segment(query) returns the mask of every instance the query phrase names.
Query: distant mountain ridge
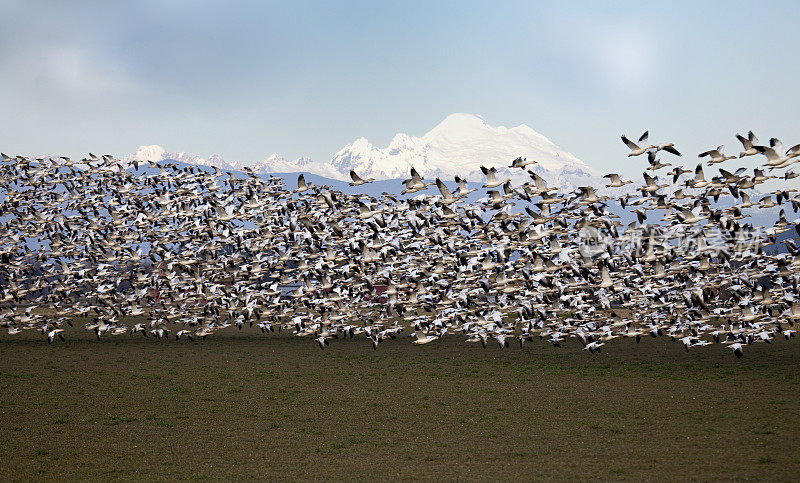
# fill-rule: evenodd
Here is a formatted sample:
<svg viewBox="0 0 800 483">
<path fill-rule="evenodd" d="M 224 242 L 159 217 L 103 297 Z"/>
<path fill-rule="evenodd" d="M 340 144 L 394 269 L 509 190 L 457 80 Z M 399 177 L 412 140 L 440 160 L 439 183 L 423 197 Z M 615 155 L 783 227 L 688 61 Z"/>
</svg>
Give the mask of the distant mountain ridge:
<svg viewBox="0 0 800 483">
<path fill-rule="evenodd" d="M 160 146 L 141 146 L 134 154 L 127 156 L 122 160 L 145 160 L 158 161 L 172 159 L 186 163 L 227 169 L 242 170 L 248 167 L 258 174 L 305 172 L 340 181 L 349 181 L 349 170 L 355 170 L 361 177 L 382 180 L 408 178 L 412 166 L 424 177 L 450 179 L 457 175 L 469 181 L 480 181 L 484 179 L 480 166 L 496 167 L 499 179 L 511 179 L 515 185 L 531 179 L 524 170 L 507 168 L 513 159 L 521 157 L 537 161 L 527 168 L 538 173 L 551 185 L 568 191 L 583 185 L 604 186 L 599 172 L 531 128 L 523 124 L 512 128 L 491 125 L 478 115 L 458 113 L 449 116 L 420 138 L 402 133 L 396 134 L 387 147 L 379 149 L 362 137 L 342 148 L 329 161 L 322 163 L 303 157 L 291 161 L 276 154 L 255 163 L 226 162 L 221 156 L 214 154 L 207 158 L 189 155 L 182 152 L 170 153 Z"/>
<path fill-rule="evenodd" d="M 206 158 L 196 155 L 191 155 L 184 152 L 168 152 L 162 147 L 158 145 L 143 145 L 138 148 L 135 153 L 124 156 L 121 161 L 129 163 L 133 161 L 150 161 L 157 162 L 168 159 L 177 161 L 187 164 L 205 166 L 211 166 L 228 170 L 241 170 L 241 167 L 237 166 L 236 163 L 231 164 L 226 162 L 220 155 L 214 154 Z"/>
</svg>

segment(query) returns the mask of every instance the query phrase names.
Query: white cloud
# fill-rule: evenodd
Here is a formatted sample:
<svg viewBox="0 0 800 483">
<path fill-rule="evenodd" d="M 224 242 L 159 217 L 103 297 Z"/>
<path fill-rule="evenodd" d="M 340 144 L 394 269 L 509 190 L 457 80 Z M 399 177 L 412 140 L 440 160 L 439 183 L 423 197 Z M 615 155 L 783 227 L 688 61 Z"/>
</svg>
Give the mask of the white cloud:
<svg viewBox="0 0 800 483">
<path fill-rule="evenodd" d="M 628 27 L 598 33 L 597 42 L 592 45 L 592 54 L 595 67 L 605 82 L 611 87 L 618 89 L 635 89 L 645 87 L 655 78 L 659 68 L 656 58 L 654 40 L 645 32 L 636 30 Z"/>
<path fill-rule="evenodd" d="M 640 27 L 633 16 L 621 19 L 611 18 L 599 19 L 582 15 L 560 19 L 549 27 L 554 38 L 559 40 L 557 47 L 560 52 L 560 60 L 574 72 L 587 77 L 600 89 L 627 92 L 645 91 L 656 81 L 660 70 L 658 40 L 651 26 L 647 25 Z"/>
<path fill-rule="evenodd" d="M 74 94 L 85 93 L 125 92 L 137 88 L 137 83 L 133 77 L 125 71 L 124 67 L 103 55 L 80 46 L 71 45 L 41 46 L 39 58 L 32 62 L 27 62 L 27 68 L 31 69 L 35 79 L 47 87 Z"/>
</svg>

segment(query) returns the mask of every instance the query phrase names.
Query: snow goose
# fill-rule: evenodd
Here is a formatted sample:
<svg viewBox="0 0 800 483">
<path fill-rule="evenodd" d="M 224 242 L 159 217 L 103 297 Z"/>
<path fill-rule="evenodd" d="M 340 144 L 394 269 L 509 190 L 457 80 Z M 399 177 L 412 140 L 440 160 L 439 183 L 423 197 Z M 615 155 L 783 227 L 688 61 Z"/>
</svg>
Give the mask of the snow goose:
<svg viewBox="0 0 800 483">
<path fill-rule="evenodd" d="M 623 182 L 618 174 L 613 173 L 603 176 L 603 178 L 609 178 L 610 184 L 606 185 L 606 188 L 617 187 L 621 187 L 626 184 L 630 184 L 634 182 L 629 180 Z"/>
<path fill-rule="evenodd" d="M 481 187 L 486 188 L 493 188 L 498 187 L 510 181 L 510 179 L 499 180 L 497 177 L 497 171 L 495 167 L 489 168 L 482 166 L 480 168 L 483 173 L 486 177 L 486 183 Z"/>
<path fill-rule="evenodd" d="M 624 135 L 620 137 L 623 142 L 631 151 L 628 155 L 629 157 L 633 156 L 637 156 L 643 154 L 649 150 L 656 147 L 652 145 L 646 146 L 641 146 L 631 141 Z M 638 143 L 644 143 L 647 141 L 649 132 L 645 131 L 638 139 Z"/>
<path fill-rule="evenodd" d="M 350 170 L 350 176 L 352 180 L 353 181 L 348 184 L 351 186 L 359 186 L 376 180 L 374 178 L 370 178 L 366 180 L 362 179 L 354 170 Z"/>
<path fill-rule="evenodd" d="M 721 145 L 715 149 L 709 150 L 699 154 L 699 158 L 709 157 L 708 165 L 718 164 L 730 159 L 736 159 L 736 156 L 726 156 L 723 151 L 725 147 Z"/>
<path fill-rule="evenodd" d="M 749 131 L 747 138 L 737 133 L 736 136 L 743 146 L 745 151 L 740 152 L 738 157 L 741 158 L 747 156 L 752 156 L 760 153 L 757 148 L 756 150 L 755 143 L 758 143 L 758 139 L 752 131 Z"/>
</svg>

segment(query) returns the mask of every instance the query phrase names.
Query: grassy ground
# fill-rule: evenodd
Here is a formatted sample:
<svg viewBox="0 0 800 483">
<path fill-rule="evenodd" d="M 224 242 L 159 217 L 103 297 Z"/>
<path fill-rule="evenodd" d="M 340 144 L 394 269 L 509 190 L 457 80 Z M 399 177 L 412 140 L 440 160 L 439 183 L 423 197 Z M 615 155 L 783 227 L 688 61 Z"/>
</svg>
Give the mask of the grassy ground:
<svg viewBox="0 0 800 483">
<path fill-rule="evenodd" d="M 375 352 L 365 339 L 334 341 L 323 353 L 313 340 L 245 331 L 222 332 L 203 342 L 108 337 L 99 342 L 77 328 L 50 347 L 37 333 L 4 336 L 0 348 L 0 443 L 3 449 L 0 479 L 57 478 L 280 478 L 567 479 L 743 479 L 796 480 L 800 472 L 797 449 L 800 438 L 800 344 L 795 340 L 747 347 L 740 361 L 721 345 L 685 353 L 681 345 L 668 338 L 614 341 L 593 357 L 572 340 L 562 350 L 538 343 L 501 351 L 495 343 L 485 350 L 456 336 L 418 348 L 407 340 L 387 341 Z"/>
</svg>

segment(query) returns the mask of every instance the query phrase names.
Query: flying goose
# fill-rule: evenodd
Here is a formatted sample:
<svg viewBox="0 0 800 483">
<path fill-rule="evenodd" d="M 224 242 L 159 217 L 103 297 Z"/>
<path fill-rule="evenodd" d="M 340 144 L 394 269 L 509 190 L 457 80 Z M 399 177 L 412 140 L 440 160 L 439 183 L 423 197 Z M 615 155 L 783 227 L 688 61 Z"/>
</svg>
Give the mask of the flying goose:
<svg viewBox="0 0 800 483">
<path fill-rule="evenodd" d="M 610 184 L 606 185 L 607 188 L 612 187 L 621 187 L 627 184 L 633 183 L 633 181 L 621 181 L 619 175 L 615 173 L 611 173 L 602 177 L 609 178 Z"/>
<path fill-rule="evenodd" d="M 362 179 L 354 170 L 350 170 L 350 176 L 352 180 L 353 181 L 348 184 L 351 186 L 359 186 L 376 180 L 374 178 L 370 178 L 366 180 Z"/>
<path fill-rule="evenodd" d="M 752 156 L 760 153 L 757 148 L 756 150 L 755 143 L 759 143 L 757 138 L 752 131 L 749 131 L 747 138 L 737 133 L 736 136 L 743 146 L 745 151 L 739 153 L 739 158 L 747 156 Z"/>
<path fill-rule="evenodd" d="M 699 154 L 699 158 L 709 157 L 708 165 L 711 165 L 723 162 L 730 159 L 736 159 L 736 156 L 726 156 L 723 152 L 725 146 L 720 146 L 715 149 L 709 150 Z"/>
<path fill-rule="evenodd" d="M 628 139 L 625 135 L 622 135 L 621 138 L 623 142 L 631 151 L 627 156 L 637 156 L 643 154 L 649 150 L 655 148 L 653 145 L 640 147 L 638 144 L 634 143 Z M 647 141 L 649 132 L 645 131 L 638 139 L 638 143 L 643 143 Z"/>
<path fill-rule="evenodd" d="M 502 185 L 510 181 L 510 179 L 505 179 L 501 181 L 497 179 L 497 172 L 495 167 L 487 168 L 481 165 L 481 170 L 486 177 L 486 183 L 481 187 L 486 188 L 494 188 Z"/>
</svg>

